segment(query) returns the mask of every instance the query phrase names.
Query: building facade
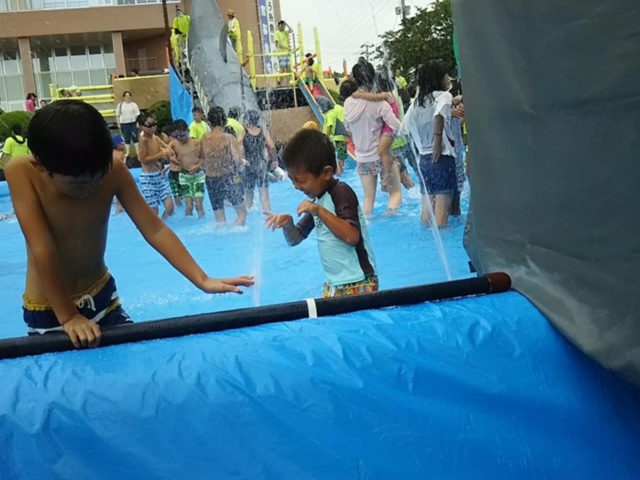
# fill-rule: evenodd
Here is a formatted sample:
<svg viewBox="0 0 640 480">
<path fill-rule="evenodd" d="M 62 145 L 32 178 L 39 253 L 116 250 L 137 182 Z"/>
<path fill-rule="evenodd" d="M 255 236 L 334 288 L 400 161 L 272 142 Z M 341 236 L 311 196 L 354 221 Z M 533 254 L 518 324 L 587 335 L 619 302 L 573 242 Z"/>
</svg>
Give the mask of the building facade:
<svg viewBox="0 0 640 480">
<path fill-rule="evenodd" d="M 164 26 L 164 16 L 161 0 L 0 0 L 0 108 L 6 111 L 24 109 L 26 95 L 33 91 L 41 100 L 50 98 L 49 85 L 54 84 L 61 88 L 73 86 L 109 85 L 112 74 L 127 75 L 134 69 L 141 71 L 161 71 L 168 67 L 167 49 Z M 264 0 L 219 0 L 218 4 L 223 16 L 229 8 L 234 9 L 244 32 L 249 29 L 257 36 L 261 31 L 259 9 Z M 189 14 L 191 0 L 167 0 L 170 25 L 175 17 L 175 11 L 178 6 Z M 274 9 L 279 17 L 279 0 L 273 0 Z"/>
</svg>

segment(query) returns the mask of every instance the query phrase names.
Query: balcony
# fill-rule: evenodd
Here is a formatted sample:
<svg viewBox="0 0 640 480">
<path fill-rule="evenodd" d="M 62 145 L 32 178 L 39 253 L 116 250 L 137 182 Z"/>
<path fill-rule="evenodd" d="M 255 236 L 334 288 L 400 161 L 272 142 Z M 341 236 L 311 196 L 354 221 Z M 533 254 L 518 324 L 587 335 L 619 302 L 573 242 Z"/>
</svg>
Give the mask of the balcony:
<svg viewBox="0 0 640 480">
<path fill-rule="evenodd" d="M 163 0 L 0 0 L 0 12 L 16 12 L 27 11 L 58 10 L 84 8 L 106 6 L 104 7 L 119 6 L 146 5 L 153 4 L 161 4 Z M 167 0 L 167 3 L 174 4 L 179 4 L 180 0 Z"/>
</svg>

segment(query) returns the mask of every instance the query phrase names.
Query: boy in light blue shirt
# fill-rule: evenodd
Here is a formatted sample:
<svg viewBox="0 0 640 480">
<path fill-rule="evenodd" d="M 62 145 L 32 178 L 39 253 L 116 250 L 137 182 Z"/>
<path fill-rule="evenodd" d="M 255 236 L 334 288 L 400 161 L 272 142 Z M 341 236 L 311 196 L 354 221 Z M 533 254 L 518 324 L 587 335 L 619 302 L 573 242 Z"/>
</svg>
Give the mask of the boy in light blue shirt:
<svg viewBox="0 0 640 480">
<path fill-rule="evenodd" d="M 268 214 L 265 222 L 268 228 L 275 230 L 282 227 L 286 239 L 291 246 L 299 245 L 315 228 L 321 261 L 327 279 L 323 291 L 323 298 L 361 294 L 378 290 L 378 280 L 375 262 L 369 239 L 365 220 L 355 193 L 348 184 L 339 181 L 335 176 L 337 167 L 334 147 L 328 136 L 316 130 L 305 129 L 297 133 L 288 143 L 283 153 L 283 161 L 289 177 L 296 188 L 306 194 L 311 200 L 305 200 L 298 206 L 297 213 L 303 218 L 295 225 L 291 214 Z"/>
</svg>

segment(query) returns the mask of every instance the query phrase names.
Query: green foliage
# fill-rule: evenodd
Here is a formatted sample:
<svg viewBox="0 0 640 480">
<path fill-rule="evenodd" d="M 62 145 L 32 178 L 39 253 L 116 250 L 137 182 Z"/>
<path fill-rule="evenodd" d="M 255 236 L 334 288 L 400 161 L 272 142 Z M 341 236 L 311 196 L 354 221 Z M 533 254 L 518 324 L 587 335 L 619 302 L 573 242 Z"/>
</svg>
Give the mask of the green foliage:
<svg viewBox="0 0 640 480">
<path fill-rule="evenodd" d="M 453 75 L 456 65 L 453 47 L 453 23 L 451 9 L 451 0 L 441 0 L 434 4 L 431 8 L 419 9 L 416 15 L 405 20 L 400 30 L 387 32 L 381 36 L 383 41 L 381 47 L 376 48 L 376 59 L 383 60 L 385 50 L 387 54 L 387 60 L 394 70 L 400 69 L 408 80 L 413 77 L 416 68 L 428 60 L 437 59 L 444 61 Z"/>
<path fill-rule="evenodd" d="M 326 89 L 332 97 L 334 101 L 334 102 L 339 104 L 341 103 L 340 96 L 339 92 L 328 88 Z"/>
<path fill-rule="evenodd" d="M 173 121 L 171 114 L 171 105 L 169 101 L 164 100 L 154 103 L 148 110 L 148 114 L 149 113 L 156 119 L 157 125 L 157 132 L 159 133 L 165 126 L 170 125 Z"/>
<path fill-rule="evenodd" d="M 22 126 L 24 134 L 26 135 L 30 121 L 33 115 L 32 113 L 21 111 L 17 111 L 13 112 L 7 112 L 0 115 L 0 139 L 4 140 L 11 135 L 11 127 L 16 124 L 18 124 Z"/>
</svg>

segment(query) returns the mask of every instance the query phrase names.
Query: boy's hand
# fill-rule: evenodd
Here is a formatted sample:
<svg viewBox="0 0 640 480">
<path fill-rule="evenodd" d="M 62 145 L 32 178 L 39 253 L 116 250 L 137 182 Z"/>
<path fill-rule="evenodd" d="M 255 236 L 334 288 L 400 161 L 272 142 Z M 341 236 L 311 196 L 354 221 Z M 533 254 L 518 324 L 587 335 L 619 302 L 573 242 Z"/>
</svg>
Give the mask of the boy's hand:
<svg viewBox="0 0 640 480">
<path fill-rule="evenodd" d="M 251 287 L 255 282 L 253 276 L 245 276 L 247 275 L 228 279 L 220 279 L 206 278 L 201 288 L 205 293 L 232 293 L 243 294 L 243 291 L 238 288 L 240 286 Z"/>
<path fill-rule="evenodd" d="M 267 214 L 265 221 L 266 226 L 273 231 L 277 229 L 286 227 L 293 224 L 293 219 L 291 215 L 287 214 L 277 214 L 275 215 L 271 214 Z"/>
<path fill-rule="evenodd" d="M 99 326 L 82 315 L 78 314 L 63 324 L 63 328 L 68 335 L 75 348 L 91 348 L 99 346 L 101 338 L 101 331 Z"/>
<path fill-rule="evenodd" d="M 302 216 L 305 213 L 309 213 L 313 215 L 317 215 L 320 206 L 317 204 L 308 200 L 305 200 L 301 202 L 301 203 L 298 207 L 297 214 L 298 212 L 298 216 Z"/>
</svg>

